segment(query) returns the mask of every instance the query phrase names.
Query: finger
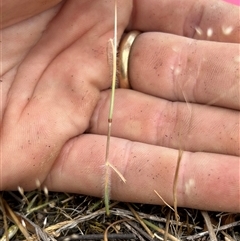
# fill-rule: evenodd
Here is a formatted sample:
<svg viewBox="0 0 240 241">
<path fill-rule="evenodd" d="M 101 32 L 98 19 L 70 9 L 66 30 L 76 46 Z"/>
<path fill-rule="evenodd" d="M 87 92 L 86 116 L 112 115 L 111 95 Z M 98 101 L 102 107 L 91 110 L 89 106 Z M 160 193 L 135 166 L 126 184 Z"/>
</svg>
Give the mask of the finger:
<svg viewBox="0 0 240 241">
<path fill-rule="evenodd" d="M 134 141 L 172 148 L 176 149 L 180 149 L 193 152 L 204 151 L 202 152 L 219 153 L 240 156 L 239 133 L 239 112 L 232 110 L 208 106 L 175 102 L 171 102 L 130 90 L 126 90 L 118 89 L 115 94 L 115 104 L 112 128 L 112 135 Z M 91 119 L 89 132 L 96 134 L 107 135 L 107 121 L 109 106 L 109 92 L 102 92 L 101 97 Z"/>
<path fill-rule="evenodd" d="M 30 1 L 32 0 L 27 0 L 19 1 L 9 0 L 1 3 L 2 16 L 1 20 L 1 24 L 0 28 L 4 28 L 24 20 L 42 12 L 58 4 L 62 0 L 50 0 L 46 2 L 46 1 L 42 0 Z"/>
<path fill-rule="evenodd" d="M 239 63 L 240 59 L 239 52 L 239 44 L 234 44 L 216 43 L 205 41 L 197 41 L 182 37 L 160 33 L 145 33 L 138 36 L 133 45 L 130 54 L 129 73 L 131 85 L 133 89 L 149 94 L 173 101 L 183 101 L 194 102 L 202 104 L 215 105 L 240 110 L 239 91 L 240 87 L 239 76 Z"/>
<path fill-rule="evenodd" d="M 175 34 L 197 39 L 206 39 L 214 41 L 229 42 L 235 42 L 239 43 L 240 37 L 239 7 L 220 0 L 214 0 L 210 2 L 205 0 L 199 1 L 191 0 L 173 1 L 175 0 L 168 1 L 150 0 L 141 0 L 135 2 L 131 21 L 127 30 L 132 30 L 137 29 L 144 32 L 149 31 L 158 31 Z"/>
<path fill-rule="evenodd" d="M 115 200 L 133 202 L 156 204 L 163 204 L 159 197 L 153 192 L 156 190 L 168 204 L 173 205 L 173 196 L 172 192 L 174 176 L 178 157 L 178 151 L 166 148 L 134 142 L 127 141 L 122 139 L 112 138 L 111 142 L 110 161 L 126 179 L 124 184 L 113 170 L 111 177 L 111 198 Z M 193 153 L 185 152 L 182 157 L 177 185 L 177 192 L 178 206 L 219 211 L 240 212 L 239 199 L 239 157 L 202 153 Z M 105 148 L 106 136 L 94 135 L 86 134 L 72 140 L 65 146 L 54 165 L 44 184 L 49 190 L 73 192 L 101 197 L 103 192 L 103 181 Z"/>
</svg>

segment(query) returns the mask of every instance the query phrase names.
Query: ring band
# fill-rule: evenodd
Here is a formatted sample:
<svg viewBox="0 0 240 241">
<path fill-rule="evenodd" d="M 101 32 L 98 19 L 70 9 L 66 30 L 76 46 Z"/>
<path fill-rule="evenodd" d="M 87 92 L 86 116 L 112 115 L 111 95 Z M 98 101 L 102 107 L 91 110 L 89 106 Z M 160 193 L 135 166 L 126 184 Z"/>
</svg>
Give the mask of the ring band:
<svg viewBox="0 0 240 241">
<path fill-rule="evenodd" d="M 131 87 L 129 80 L 128 72 L 129 62 L 129 57 L 131 49 L 132 46 L 134 41 L 136 38 L 140 33 L 139 31 L 132 31 L 128 33 L 127 33 L 121 41 L 120 43 L 118 57 L 118 73 L 117 75 L 119 84 L 119 88 L 126 88 L 130 89 Z"/>
</svg>

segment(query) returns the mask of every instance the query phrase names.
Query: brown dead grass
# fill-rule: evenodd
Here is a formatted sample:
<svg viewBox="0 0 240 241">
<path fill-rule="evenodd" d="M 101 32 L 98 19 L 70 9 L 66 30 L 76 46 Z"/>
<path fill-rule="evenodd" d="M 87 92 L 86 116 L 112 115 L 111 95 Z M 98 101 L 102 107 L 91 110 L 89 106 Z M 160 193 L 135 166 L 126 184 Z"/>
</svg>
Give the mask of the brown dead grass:
<svg viewBox="0 0 240 241">
<path fill-rule="evenodd" d="M 0 224 L 0 233 L 1 241 L 6 240 L 8 230 L 9 234 L 13 234 L 13 230 L 17 230 L 11 240 L 57 240 L 61 241 L 74 240 L 103 240 L 105 234 L 108 240 L 141 240 L 169 240 L 173 241 L 182 240 L 196 240 L 200 241 L 207 240 L 221 240 L 225 241 L 240 240 L 240 214 L 209 212 L 183 208 L 178 208 L 179 222 L 175 221 L 175 214 L 168 206 L 163 206 L 140 204 L 132 204 L 116 202 L 112 201 L 110 205 L 111 216 L 107 216 L 105 210 L 104 204 L 101 199 L 88 196 L 74 194 L 47 192 L 37 190 L 20 194 L 19 192 L 1 192 Z"/>
</svg>

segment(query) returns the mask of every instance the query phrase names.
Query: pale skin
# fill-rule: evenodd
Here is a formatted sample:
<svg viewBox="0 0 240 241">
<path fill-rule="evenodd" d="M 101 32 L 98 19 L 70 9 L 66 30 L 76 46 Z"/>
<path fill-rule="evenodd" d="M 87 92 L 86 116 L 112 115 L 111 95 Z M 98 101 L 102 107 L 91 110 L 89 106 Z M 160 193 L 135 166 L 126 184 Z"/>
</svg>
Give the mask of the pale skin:
<svg viewBox="0 0 240 241">
<path fill-rule="evenodd" d="M 154 189 L 171 205 L 173 205 L 172 189 L 175 170 L 180 149 L 184 150 L 180 166 L 177 191 L 178 206 L 210 210 L 240 212 L 239 133 L 240 110 L 239 95 L 239 8 L 221 0 L 203 1 L 136 0 L 138 1 L 118 1 L 118 33 L 119 39 L 124 32 L 137 29 L 143 32 L 135 41 L 130 57 L 130 79 L 133 90 L 118 89 L 116 92 L 110 155 L 110 160 L 128 181 L 124 184 L 116 173 L 112 172 L 111 198 L 116 200 L 157 204 L 163 204 Z M 2 57 L 1 96 L 1 169 L 0 190 L 17 190 L 19 185 L 25 190 L 36 189 L 36 179 L 50 190 L 78 193 L 102 197 L 103 192 L 103 173 L 111 81 L 111 66 L 108 61 L 107 47 L 109 39 L 113 37 L 113 28 L 114 6 L 113 1 L 47 1 L 47 5 L 42 1 L 20 1 L 3 1 L 3 12 L 2 33 L 3 53 Z M 198 33 L 193 26 L 199 26 Z"/>
</svg>

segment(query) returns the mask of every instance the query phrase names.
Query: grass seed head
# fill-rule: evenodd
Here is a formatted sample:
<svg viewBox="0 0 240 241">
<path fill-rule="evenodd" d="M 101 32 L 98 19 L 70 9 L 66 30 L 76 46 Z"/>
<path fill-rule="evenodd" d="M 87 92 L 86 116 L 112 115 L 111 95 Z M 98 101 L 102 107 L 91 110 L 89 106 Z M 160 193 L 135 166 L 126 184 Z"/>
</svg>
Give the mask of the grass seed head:
<svg viewBox="0 0 240 241">
<path fill-rule="evenodd" d="M 18 190 L 21 195 L 24 196 L 24 189 L 22 187 L 18 186 Z"/>
<path fill-rule="evenodd" d="M 37 188 L 40 188 L 41 184 L 39 179 L 36 179 L 35 183 Z"/>
<path fill-rule="evenodd" d="M 202 35 L 203 33 L 203 32 L 201 28 L 197 26 L 198 27 L 195 27 L 196 32 L 198 35 Z"/>
<path fill-rule="evenodd" d="M 43 190 L 46 197 L 48 197 L 48 192 L 49 194 L 48 189 L 45 185 L 43 189 Z"/>
<path fill-rule="evenodd" d="M 231 26 L 222 26 L 222 31 L 224 35 L 230 35 L 232 33 L 233 29 L 233 27 Z"/>
<path fill-rule="evenodd" d="M 212 28 L 208 28 L 207 31 L 207 37 L 210 37 L 208 38 L 212 37 L 213 33 L 213 29 Z"/>
</svg>

